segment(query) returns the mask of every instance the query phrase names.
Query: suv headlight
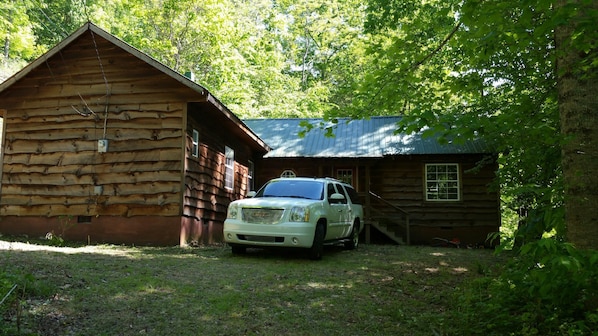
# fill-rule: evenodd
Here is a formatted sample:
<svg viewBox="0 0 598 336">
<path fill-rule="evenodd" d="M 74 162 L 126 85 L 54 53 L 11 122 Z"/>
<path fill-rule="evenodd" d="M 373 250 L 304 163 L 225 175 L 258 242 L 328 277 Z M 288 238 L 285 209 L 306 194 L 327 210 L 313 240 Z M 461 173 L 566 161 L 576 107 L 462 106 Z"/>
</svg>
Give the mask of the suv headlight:
<svg viewBox="0 0 598 336">
<path fill-rule="evenodd" d="M 289 220 L 292 222 L 308 222 L 309 220 L 309 208 L 296 206 L 291 209 Z"/>
<path fill-rule="evenodd" d="M 239 212 L 239 208 L 237 204 L 231 203 L 228 208 L 227 213 L 227 218 L 232 219 L 237 219 L 238 214 Z"/>
</svg>

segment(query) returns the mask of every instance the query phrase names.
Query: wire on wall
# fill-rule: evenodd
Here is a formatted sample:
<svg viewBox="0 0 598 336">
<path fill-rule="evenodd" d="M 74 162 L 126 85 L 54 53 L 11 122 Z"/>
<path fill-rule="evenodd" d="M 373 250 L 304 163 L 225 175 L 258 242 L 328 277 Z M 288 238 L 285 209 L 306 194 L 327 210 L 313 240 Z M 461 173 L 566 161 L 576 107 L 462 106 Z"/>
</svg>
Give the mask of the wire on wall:
<svg viewBox="0 0 598 336">
<path fill-rule="evenodd" d="M 109 105 L 110 91 L 110 87 L 107 80 L 102 62 L 96 40 L 93 31 L 90 31 L 94 45 L 100 68 L 104 81 L 106 88 L 106 93 L 105 110 L 103 130 L 103 139 L 106 139 L 107 133 L 107 124 Z"/>
</svg>

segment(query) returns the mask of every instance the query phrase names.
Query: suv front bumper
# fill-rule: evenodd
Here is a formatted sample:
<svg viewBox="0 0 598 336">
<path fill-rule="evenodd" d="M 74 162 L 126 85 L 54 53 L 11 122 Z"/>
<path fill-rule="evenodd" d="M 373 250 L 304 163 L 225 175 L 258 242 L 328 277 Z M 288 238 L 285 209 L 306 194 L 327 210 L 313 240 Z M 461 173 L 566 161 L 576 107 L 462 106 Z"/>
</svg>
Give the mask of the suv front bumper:
<svg viewBox="0 0 598 336">
<path fill-rule="evenodd" d="M 226 243 L 233 244 L 253 246 L 274 247 L 290 247 L 309 248 L 312 246 L 315 229 L 315 224 L 307 222 L 286 222 L 275 224 L 250 224 L 235 220 L 226 220 L 224 226 L 224 238 Z"/>
</svg>

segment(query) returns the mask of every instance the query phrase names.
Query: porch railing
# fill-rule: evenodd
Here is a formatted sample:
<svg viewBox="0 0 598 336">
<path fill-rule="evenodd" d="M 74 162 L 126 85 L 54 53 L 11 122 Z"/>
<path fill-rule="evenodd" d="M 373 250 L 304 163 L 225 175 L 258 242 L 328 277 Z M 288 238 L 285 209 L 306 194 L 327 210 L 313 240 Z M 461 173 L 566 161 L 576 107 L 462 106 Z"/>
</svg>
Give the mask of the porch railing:
<svg viewBox="0 0 598 336">
<path fill-rule="evenodd" d="M 388 201 L 371 191 L 366 194 L 366 200 L 364 210 L 366 229 L 366 242 L 369 242 L 369 225 L 373 226 L 379 231 L 394 241 L 400 244 L 410 244 L 410 232 L 409 213 L 401 208 Z"/>
</svg>

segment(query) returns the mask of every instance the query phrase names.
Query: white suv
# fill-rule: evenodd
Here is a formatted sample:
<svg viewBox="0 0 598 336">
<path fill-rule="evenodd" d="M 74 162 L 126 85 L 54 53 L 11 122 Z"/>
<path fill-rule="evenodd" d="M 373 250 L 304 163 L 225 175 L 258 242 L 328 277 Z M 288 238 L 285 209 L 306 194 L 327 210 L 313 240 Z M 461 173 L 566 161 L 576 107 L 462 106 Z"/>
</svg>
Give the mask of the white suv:
<svg viewBox="0 0 598 336">
<path fill-rule="evenodd" d="M 292 247 L 307 248 L 311 259 L 321 259 L 324 243 L 343 241 L 346 249 L 355 249 L 359 241 L 359 235 L 363 227 L 363 208 L 353 187 L 338 180 L 327 178 L 277 178 L 268 182 L 255 194 L 250 193 L 250 198 L 235 201 L 230 204 L 224 226 L 224 239 L 232 248 L 233 254 L 244 253 L 247 247 Z"/>
</svg>

